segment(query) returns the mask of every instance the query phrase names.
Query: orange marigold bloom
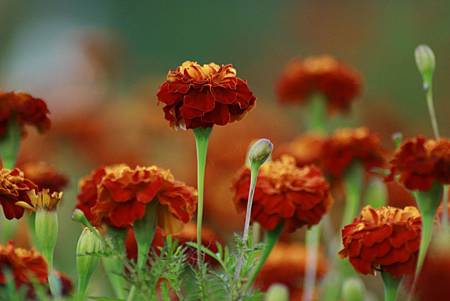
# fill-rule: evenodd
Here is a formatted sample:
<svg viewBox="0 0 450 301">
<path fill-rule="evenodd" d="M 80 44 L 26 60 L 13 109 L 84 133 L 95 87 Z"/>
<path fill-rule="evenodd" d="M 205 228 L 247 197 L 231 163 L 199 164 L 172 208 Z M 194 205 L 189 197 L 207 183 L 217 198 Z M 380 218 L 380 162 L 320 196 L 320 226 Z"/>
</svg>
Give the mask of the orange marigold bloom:
<svg viewBox="0 0 450 301">
<path fill-rule="evenodd" d="M 307 166 L 302 168 L 298 168 L 294 158 L 289 156 L 283 156 L 281 159 L 264 164 L 261 168 L 258 177 L 255 190 L 252 213 L 252 220 L 259 222 L 263 227 L 269 230 L 273 230 L 280 222 L 284 222 L 286 230 L 291 232 L 305 225 L 310 226 L 319 223 L 322 217 L 327 211 L 332 203 L 332 198 L 330 193 L 328 184 L 317 167 L 313 166 Z M 235 192 L 234 201 L 238 209 L 245 212 L 250 182 L 250 169 L 246 167 L 239 174 L 233 186 Z"/>
<path fill-rule="evenodd" d="M 354 129 L 348 128 L 339 129 L 326 139 L 323 146 L 321 157 L 321 166 L 326 174 L 336 177 L 341 177 L 351 164 L 356 161 L 362 163 L 367 171 L 369 171 L 375 167 L 383 167 L 385 164 L 385 158 L 386 152 L 382 146 L 379 137 L 368 129 L 363 127 Z"/>
<path fill-rule="evenodd" d="M 374 274 L 375 270 L 387 272 L 395 277 L 399 277 L 403 275 L 414 274 L 416 265 L 420 241 L 421 229 L 421 217 L 417 208 L 413 207 L 406 207 L 403 209 L 392 207 L 384 207 L 377 209 L 367 206 L 362 209 L 360 216 L 354 219 L 353 223 L 345 226 L 342 231 L 343 249 L 338 253 L 343 257 L 348 257 L 350 262 L 357 271 L 363 274 Z"/>
<path fill-rule="evenodd" d="M 21 218 L 24 212 L 24 208 L 16 205 L 16 203 L 21 201 L 26 203 L 31 204 L 28 194 L 31 190 L 38 188 L 33 182 L 25 178 L 23 172 L 17 168 L 11 170 L 7 169 L 0 169 L 0 204 L 2 205 L 4 214 L 7 219 L 17 218 Z"/>
<path fill-rule="evenodd" d="M 411 190 L 416 190 L 426 191 L 430 189 L 435 180 L 443 184 L 450 184 L 450 140 L 444 138 L 437 140 L 429 139 L 419 136 L 414 138 L 404 141 L 400 147 L 395 153 L 393 158 L 390 163 L 392 164 L 390 179 L 396 174 L 400 175 L 399 180 L 405 187 Z"/>
<path fill-rule="evenodd" d="M 63 190 L 67 186 L 68 182 L 68 178 L 64 175 L 60 173 L 52 166 L 45 162 L 31 161 L 26 163 L 20 164 L 19 167 L 23 172 L 26 177 L 32 181 L 37 185 L 39 190 L 47 189 L 53 192 L 58 192 Z"/>
<path fill-rule="evenodd" d="M 33 249 L 27 250 L 19 248 L 14 248 L 13 242 L 9 242 L 6 246 L 0 245 L 0 285 L 5 285 L 6 283 L 5 268 L 11 269 L 10 270 L 14 279 L 16 288 L 23 286 L 27 286 L 32 293 L 32 284 L 34 280 L 41 284 L 46 284 L 48 275 L 47 268 L 47 263 L 43 257 Z"/>
<path fill-rule="evenodd" d="M 195 211 L 197 202 L 195 189 L 181 182 L 175 180 L 170 171 L 161 169 L 155 166 L 131 168 L 125 165 L 114 165 L 97 169 L 90 175 L 80 181 L 80 192 L 78 196 L 79 203 L 76 208 L 81 209 L 94 225 L 104 224 L 121 228 L 132 226 L 135 221 L 144 217 L 147 205 L 154 201 L 160 203 L 157 208 L 158 222 L 164 229 L 173 226 L 179 226 L 179 221 L 187 223 Z"/>
<path fill-rule="evenodd" d="M 286 285 L 289 289 L 291 295 L 303 287 L 303 282 L 306 270 L 307 262 L 306 258 L 307 256 L 306 248 L 302 244 L 296 243 L 286 243 L 279 242 L 275 246 L 257 277 L 255 284 L 265 292 L 272 284 L 279 283 Z M 327 263 L 323 254 L 319 253 L 317 264 L 317 270 L 316 277 L 320 278 L 325 275 L 327 268 Z M 295 299 L 291 298 L 291 300 L 299 300 Z"/>
<path fill-rule="evenodd" d="M 327 101 L 327 108 L 332 112 L 348 110 L 352 102 L 361 92 L 362 80 L 359 73 L 349 66 L 328 55 L 317 56 L 309 57 L 303 60 L 296 59 L 290 62 L 286 67 L 277 83 L 276 92 L 281 103 L 304 103 L 313 94 L 318 92 L 324 95 Z"/>
<path fill-rule="evenodd" d="M 321 156 L 323 148 L 325 142 L 325 138 L 318 134 L 309 133 L 304 135 L 299 136 L 292 141 L 288 143 L 281 145 L 275 152 L 274 157 L 279 157 L 286 154 L 291 156 L 295 158 L 297 166 L 301 167 L 306 165 L 315 164 L 320 164 Z"/>
<path fill-rule="evenodd" d="M 22 134 L 25 134 L 24 125 L 30 125 L 34 126 L 41 132 L 49 129 L 51 124 L 50 120 L 48 117 L 49 111 L 46 104 L 42 99 L 36 98 L 26 93 L 18 92 L 0 92 L 0 137 L 4 136 L 8 123 L 14 117 L 21 127 Z"/>
<path fill-rule="evenodd" d="M 165 104 L 164 108 L 165 118 L 169 121 L 171 126 L 190 129 L 201 127 L 210 127 L 214 125 L 223 125 L 241 119 L 255 104 L 256 98 L 249 89 L 247 82 L 237 77 L 235 69 L 230 65 L 219 65 L 212 63 L 201 65 L 196 62 L 186 61 L 174 71 L 169 71 L 166 81 L 160 86 L 157 96 L 159 101 Z"/>
</svg>

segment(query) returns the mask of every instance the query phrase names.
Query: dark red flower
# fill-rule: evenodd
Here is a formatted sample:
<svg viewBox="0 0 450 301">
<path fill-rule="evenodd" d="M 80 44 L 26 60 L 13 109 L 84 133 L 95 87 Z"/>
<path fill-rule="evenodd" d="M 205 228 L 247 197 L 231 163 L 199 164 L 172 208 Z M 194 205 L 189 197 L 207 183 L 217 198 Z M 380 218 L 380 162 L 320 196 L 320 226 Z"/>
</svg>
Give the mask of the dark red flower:
<svg viewBox="0 0 450 301">
<path fill-rule="evenodd" d="M 236 76 L 236 70 L 230 65 L 224 65 L 220 66 L 214 63 L 202 65 L 191 61 L 186 61 L 174 71 L 169 71 L 166 81 L 160 86 L 157 96 L 159 101 L 165 104 L 164 108 L 165 118 L 169 121 L 171 126 L 190 129 L 201 127 L 210 127 L 214 125 L 223 125 L 241 119 L 255 104 L 256 99 L 248 87 L 247 82 Z"/>
<path fill-rule="evenodd" d="M 328 136 L 323 145 L 321 157 L 321 166 L 324 172 L 334 177 L 341 177 L 348 168 L 355 162 L 359 162 L 365 167 L 366 171 L 370 171 L 373 167 L 383 167 L 385 164 L 385 160 L 386 152 L 382 146 L 379 137 L 375 134 L 371 132 L 366 128 L 358 128 L 354 129 L 346 128 L 336 130 L 329 138 Z"/>
<path fill-rule="evenodd" d="M 81 209 L 94 225 L 106 224 L 115 227 L 123 228 L 132 226 L 134 222 L 144 216 L 147 206 L 153 201 L 158 202 L 157 211 L 159 225 L 170 232 L 174 230 L 169 228 L 180 226 L 180 222 L 187 223 L 195 212 L 197 199 L 195 189 L 181 182 L 175 180 L 172 174 L 167 170 L 163 170 L 155 166 L 131 168 L 125 165 L 115 165 L 98 169 L 80 181 L 80 192 L 78 196 L 79 203 L 76 208 Z"/>
<path fill-rule="evenodd" d="M 50 120 L 48 117 L 49 111 L 46 104 L 42 99 L 36 98 L 26 93 L 18 92 L 0 92 L 0 137 L 2 137 L 5 133 L 8 123 L 13 117 L 18 122 L 22 130 L 22 134 L 26 134 L 24 127 L 26 125 L 31 125 L 37 128 L 41 132 L 49 129 L 51 124 Z"/>
<path fill-rule="evenodd" d="M 345 226 L 342 231 L 343 248 L 339 253 L 341 257 L 348 257 L 350 262 L 357 271 L 363 274 L 374 274 L 375 270 L 379 270 L 390 273 L 395 277 L 414 274 L 416 266 L 421 234 L 421 217 L 417 208 L 413 207 L 406 207 L 403 209 L 392 207 L 384 207 L 377 209 L 367 206 L 363 208 L 360 216 L 354 219 L 353 223 Z"/>
<path fill-rule="evenodd" d="M 362 81 L 359 73 L 350 67 L 330 56 L 326 55 L 309 57 L 303 60 L 292 60 L 286 67 L 277 83 L 276 92 L 281 103 L 305 103 L 311 95 L 315 93 L 320 93 L 324 95 L 327 101 L 327 108 L 332 112 L 348 110 L 352 102 L 361 92 Z"/>
<path fill-rule="evenodd" d="M 397 173 L 399 176 L 399 181 L 407 188 L 411 190 L 417 190 L 426 191 L 431 189 L 434 181 L 444 184 L 450 184 L 450 140 L 444 138 L 439 140 L 427 139 L 420 136 L 406 140 L 395 153 L 394 157 L 391 161 L 391 174 L 387 179 L 392 179 Z"/>
<path fill-rule="evenodd" d="M 59 192 L 63 190 L 68 184 L 68 180 L 66 176 L 60 173 L 53 167 L 47 163 L 43 162 L 31 161 L 26 163 L 20 164 L 19 167 L 23 172 L 26 177 L 32 181 L 37 185 L 39 190 L 47 189 L 51 192 Z"/>
<path fill-rule="evenodd" d="M 265 228 L 272 231 L 280 222 L 284 222 L 286 230 L 291 232 L 305 225 L 310 226 L 319 223 L 322 217 L 327 211 L 332 203 L 332 198 L 329 191 L 329 186 L 318 168 L 314 166 L 308 166 L 301 168 L 297 168 L 294 157 L 284 156 L 279 160 L 268 162 L 262 166 L 259 173 L 256 185 L 253 203 L 252 216 L 252 220 L 258 222 Z M 233 186 L 235 192 L 234 201 L 239 211 L 245 211 L 247 203 L 248 194 L 250 183 L 250 168 L 244 168 L 239 174 Z"/>
<path fill-rule="evenodd" d="M 7 169 L 0 169 L 0 204 L 2 205 L 4 214 L 7 219 L 20 218 L 22 217 L 24 212 L 24 208 L 16 205 L 17 202 L 24 202 L 30 204 L 32 204 L 27 193 L 37 188 L 37 186 L 31 181 L 25 178 L 23 172 L 16 168 L 11 170 Z"/>
</svg>

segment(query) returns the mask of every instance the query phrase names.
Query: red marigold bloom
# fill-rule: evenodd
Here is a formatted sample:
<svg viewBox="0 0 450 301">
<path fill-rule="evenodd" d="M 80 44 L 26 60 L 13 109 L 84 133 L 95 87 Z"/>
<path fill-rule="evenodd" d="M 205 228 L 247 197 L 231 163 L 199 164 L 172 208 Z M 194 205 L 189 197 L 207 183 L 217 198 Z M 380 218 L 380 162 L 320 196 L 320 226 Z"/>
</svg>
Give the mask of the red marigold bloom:
<svg viewBox="0 0 450 301">
<path fill-rule="evenodd" d="M 235 69 L 230 65 L 224 65 L 220 66 L 214 63 L 201 65 L 196 62 L 186 61 L 174 71 L 169 71 L 166 81 L 160 86 L 157 96 L 159 101 L 165 104 L 164 108 L 165 118 L 169 121 L 171 126 L 190 129 L 201 127 L 210 127 L 214 125 L 223 125 L 241 119 L 255 104 L 256 99 L 248 87 L 247 82 L 237 77 Z"/>
<path fill-rule="evenodd" d="M 332 203 L 332 198 L 329 191 L 329 186 L 318 168 L 314 166 L 307 166 L 302 168 L 298 168 L 294 158 L 289 156 L 283 156 L 280 160 L 269 162 L 262 166 L 259 173 L 256 185 L 253 203 L 252 216 L 252 220 L 259 222 L 263 227 L 269 230 L 273 230 L 280 222 L 284 222 L 286 230 L 291 232 L 305 225 L 310 226 L 319 223 L 322 217 L 327 211 Z M 240 173 L 233 185 L 235 193 L 234 200 L 238 210 L 245 211 L 250 183 L 250 168 L 244 168 Z"/>
<path fill-rule="evenodd" d="M 362 81 L 359 73 L 350 67 L 330 56 L 326 55 L 309 57 L 303 60 L 292 60 L 286 67 L 277 83 L 276 92 L 281 103 L 303 103 L 314 93 L 318 92 L 322 94 L 326 97 L 328 109 L 332 112 L 348 110 L 352 102 L 361 92 Z"/>
<path fill-rule="evenodd" d="M 303 287 L 303 282 L 306 270 L 307 262 L 307 253 L 305 248 L 302 244 L 296 243 L 286 243 L 278 242 L 275 246 L 257 277 L 255 283 L 258 287 L 265 291 L 273 284 L 278 283 L 284 284 L 289 288 L 291 296 Z M 319 253 L 317 264 L 317 270 L 316 277 L 320 278 L 325 275 L 327 268 L 326 260 L 322 253 Z M 300 300 L 298 299 L 294 299 L 291 297 L 291 300 Z"/>
<path fill-rule="evenodd" d="M 18 92 L 0 92 L 0 137 L 4 135 L 6 130 L 7 125 L 11 118 L 15 118 L 21 127 L 22 133 L 25 134 L 24 125 L 31 125 L 36 127 L 41 132 L 49 129 L 51 124 L 50 120 L 48 117 L 49 111 L 46 104 L 42 99 L 36 98 L 26 93 Z"/>
<path fill-rule="evenodd" d="M 68 180 L 66 176 L 58 172 L 54 167 L 47 163 L 43 162 L 32 161 L 18 165 L 23 172 L 26 177 L 32 181 L 37 185 L 39 190 L 47 189 L 51 192 L 58 192 L 63 190 L 68 184 Z"/>
<path fill-rule="evenodd" d="M 155 166 L 131 168 L 125 165 L 114 165 L 97 169 L 90 175 L 80 181 L 80 192 L 78 196 L 79 203 L 76 207 L 83 211 L 94 225 L 105 224 L 115 227 L 123 228 L 132 226 L 135 221 L 144 217 L 147 205 L 154 201 L 158 202 L 158 223 L 165 229 L 171 226 L 178 226 L 179 222 L 187 223 L 196 209 L 196 193 L 195 189 L 175 180 L 170 171 L 161 169 Z"/>
<path fill-rule="evenodd" d="M 353 223 L 345 226 L 342 231 L 343 249 L 338 253 L 343 257 L 348 257 L 350 262 L 357 271 L 363 274 L 374 274 L 375 269 L 390 273 L 395 277 L 399 277 L 403 275 L 414 274 L 416 265 L 420 241 L 421 229 L 421 217 L 417 208 L 413 207 L 406 207 L 403 209 L 392 207 L 384 207 L 377 209 L 367 206 L 362 209 L 360 216 L 354 219 Z"/>
<path fill-rule="evenodd" d="M 322 149 L 321 160 L 321 165 L 325 173 L 335 177 L 341 177 L 346 170 L 356 161 L 362 163 L 367 171 L 369 171 L 375 167 L 383 167 L 385 163 L 385 158 L 386 152 L 382 146 L 379 137 L 366 128 L 362 127 L 362 128 L 351 129 L 349 128 L 339 129 L 325 141 Z"/>
<path fill-rule="evenodd" d="M 394 157 L 390 163 L 392 164 L 390 179 L 396 174 L 400 175 L 399 181 L 407 188 L 411 190 L 416 190 L 426 191 L 430 189 L 435 180 L 443 184 L 450 184 L 450 140 L 442 138 L 438 140 L 426 139 L 421 135 L 403 142 L 399 149 L 395 152 Z"/>
<path fill-rule="evenodd" d="M 301 167 L 306 165 L 315 164 L 320 164 L 321 156 L 323 148 L 325 142 L 325 138 L 318 134 L 311 133 L 296 137 L 293 141 L 282 145 L 276 150 L 274 157 L 279 157 L 282 155 L 289 155 L 295 158 L 297 166 Z"/>
<path fill-rule="evenodd" d="M 8 219 L 17 218 L 21 218 L 24 212 L 24 208 L 16 205 L 16 203 L 21 201 L 30 204 L 31 202 L 27 193 L 38 187 L 31 181 L 25 178 L 23 172 L 16 168 L 11 170 L 7 169 L 0 169 L 0 204 L 2 205 L 5 217 Z"/>
<path fill-rule="evenodd" d="M 41 284 L 46 284 L 48 275 L 47 268 L 47 264 L 43 257 L 34 250 L 27 250 L 19 248 L 14 248 L 13 242 L 9 242 L 6 246 L 0 245 L 0 285 L 5 285 L 6 283 L 5 268 L 8 268 L 11 272 L 14 279 L 16 288 L 18 288 L 24 285 L 29 287 L 32 291 L 32 284 L 34 280 Z"/>
</svg>

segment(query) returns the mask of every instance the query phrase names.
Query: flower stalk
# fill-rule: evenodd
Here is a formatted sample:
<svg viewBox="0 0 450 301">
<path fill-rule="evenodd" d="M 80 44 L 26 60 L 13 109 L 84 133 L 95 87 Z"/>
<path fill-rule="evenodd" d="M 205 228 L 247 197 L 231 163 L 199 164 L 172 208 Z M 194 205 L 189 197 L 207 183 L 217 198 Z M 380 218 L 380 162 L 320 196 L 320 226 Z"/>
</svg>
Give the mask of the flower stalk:
<svg viewBox="0 0 450 301">
<path fill-rule="evenodd" d="M 344 179 L 344 183 L 346 196 L 346 200 L 343 218 L 342 221 L 342 227 L 346 225 L 351 223 L 353 218 L 357 215 L 360 203 L 361 196 L 363 183 L 363 169 L 361 165 L 354 164 L 348 171 Z"/>
<path fill-rule="evenodd" d="M 5 135 L 0 140 L 0 156 L 3 162 L 3 168 L 11 169 L 15 167 L 16 163 L 17 156 L 20 145 L 21 137 L 21 129 L 19 124 L 12 118 L 8 123 Z"/>
<path fill-rule="evenodd" d="M 319 249 L 320 240 L 320 236 L 321 228 L 320 230 L 320 224 L 313 226 L 307 230 L 306 235 L 306 242 L 307 254 L 306 258 L 307 262 L 306 271 L 304 281 L 304 287 L 303 296 L 302 300 L 307 301 L 313 300 L 313 295 L 315 286 L 315 282 L 317 270 L 317 256 Z"/>
<path fill-rule="evenodd" d="M 383 272 L 381 273 L 382 277 L 384 286 L 384 301 L 395 301 L 397 297 L 399 285 L 401 281 L 401 276 L 400 278 L 396 278 L 392 276 L 388 273 L 387 272 Z"/>
</svg>

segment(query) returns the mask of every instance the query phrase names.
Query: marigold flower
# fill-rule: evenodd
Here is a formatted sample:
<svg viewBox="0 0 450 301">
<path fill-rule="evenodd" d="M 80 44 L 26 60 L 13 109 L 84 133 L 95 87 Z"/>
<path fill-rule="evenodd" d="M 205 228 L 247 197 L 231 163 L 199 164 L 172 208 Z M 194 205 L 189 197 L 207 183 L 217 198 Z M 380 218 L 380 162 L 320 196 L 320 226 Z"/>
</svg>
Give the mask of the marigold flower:
<svg viewBox="0 0 450 301">
<path fill-rule="evenodd" d="M 26 177 L 32 181 L 37 185 L 39 190 L 48 189 L 52 192 L 58 192 L 63 190 L 67 186 L 68 182 L 68 178 L 64 175 L 60 173 L 52 166 L 45 162 L 32 161 L 25 163 L 18 166 L 23 172 Z"/>
<path fill-rule="evenodd" d="M 29 191 L 28 195 L 30 203 L 22 201 L 17 202 L 16 205 L 30 210 L 35 211 L 41 209 L 47 211 L 55 211 L 62 198 L 63 194 L 62 192 L 53 192 L 51 193 L 48 189 L 44 189 L 44 190 L 36 192 L 35 190 Z"/>
<path fill-rule="evenodd" d="M 387 179 L 392 179 L 394 175 L 399 174 L 399 181 L 407 188 L 411 190 L 417 190 L 426 191 L 430 189 L 435 181 L 445 184 L 450 184 L 450 140 L 444 138 L 437 140 L 429 139 L 419 136 L 414 138 L 404 141 L 400 147 L 395 153 L 391 162 L 391 174 Z"/>
<path fill-rule="evenodd" d="M 279 283 L 286 285 L 289 289 L 291 294 L 297 290 L 302 288 L 307 265 L 307 253 L 306 249 L 302 244 L 296 243 L 288 243 L 279 242 L 275 246 L 257 277 L 255 284 L 265 292 L 272 284 Z M 320 278 L 325 275 L 327 268 L 327 263 L 323 254 L 319 253 L 317 264 L 317 270 L 316 277 Z"/>
<path fill-rule="evenodd" d="M 343 248 L 339 253 L 341 257 L 348 257 L 350 262 L 357 271 L 363 274 L 374 274 L 375 270 L 389 273 L 395 277 L 399 277 L 405 275 L 414 274 L 416 265 L 420 241 L 421 229 L 421 217 L 417 208 L 413 207 L 406 207 L 403 209 L 392 207 L 384 207 L 377 209 L 367 206 L 362 209 L 360 216 L 354 219 L 353 223 L 345 226 L 342 231 Z"/>
<path fill-rule="evenodd" d="M 288 143 L 281 145 L 275 153 L 274 157 L 279 157 L 283 155 L 289 155 L 295 158 L 297 166 L 301 167 L 306 165 L 315 164 L 319 165 L 323 148 L 325 142 L 325 138 L 318 134 L 308 133 L 309 134 L 302 135 L 296 138 L 292 141 Z"/>
<path fill-rule="evenodd" d="M 132 226 L 135 221 L 144 217 L 147 205 L 154 201 L 158 201 L 158 223 L 165 229 L 179 224 L 178 220 L 187 224 L 196 209 L 196 193 L 195 189 L 181 182 L 175 180 L 170 171 L 161 169 L 155 166 L 131 168 L 125 165 L 114 165 L 97 169 L 90 175 L 80 181 L 80 192 L 78 196 L 79 203 L 76 207 L 83 211 L 88 219 L 95 225 L 104 224 L 121 228 Z"/>
<path fill-rule="evenodd" d="M 190 129 L 201 127 L 210 127 L 214 125 L 223 125 L 241 119 L 255 104 L 256 98 L 249 89 L 246 81 L 239 78 L 235 69 L 230 65 L 224 65 L 220 66 L 214 63 L 201 65 L 196 62 L 186 61 L 174 71 L 169 71 L 166 80 L 160 87 L 157 96 L 159 101 L 165 104 L 164 108 L 165 118 L 169 121 L 171 126 Z"/>
<path fill-rule="evenodd" d="M 322 148 L 321 161 L 321 166 L 326 174 L 328 174 L 334 177 L 341 177 L 348 168 L 356 161 L 364 165 L 366 171 L 370 171 L 373 167 L 383 167 L 385 163 L 385 158 L 386 152 L 382 146 L 379 137 L 368 129 L 363 127 L 354 129 L 348 128 L 339 129 L 326 139 Z"/>
<path fill-rule="evenodd" d="M 12 117 L 19 123 L 23 135 L 26 134 L 24 127 L 26 125 L 31 125 L 37 128 L 41 132 L 48 130 L 51 124 L 50 120 L 48 117 L 49 111 L 46 104 L 42 99 L 36 98 L 26 93 L 20 92 L 0 92 L 0 138 L 5 134 L 8 123 Z"/>
<path fill-rule="evenodd" d="M 281 159 L 264 164 L 260 170 L 257 181 L 254 196 L 252 214 L 252 220 L 258 222 L 265 228 L 272 231 L 280 222 L 284 222 L 286 230 L 291 232 L 305 225 L 310 226 L 319 223 L 322 217 L 327 211 L 332 203 L 332 198 L 329 192 L 329 186 L 318 168 L 314 166 L 307 166 L 302 168 L 298 168 L 294 158 L 289 156 L 283 156 Z M 239 174 L 233 186 L 235 192 L 234 201 L 238 210 L 245 211 L 250 183 L 250 168 L 244 168 Z"/>
<path fill-rule="evenodd" d="M 21 218 L 24 212 L 24 208 L 16 205 L 17 202 L 23 202 L 29 204 L 31 203 L 30 198 L 29 200 L 28 192 L 34 189 L 37 189 L 37 186 L 31 181 L 25 178 L 23 172 L 16 168 L 11 170 L 7 169 L 0 169 L 0 204 L 2 205 L 5 217 L 8 219 L 17 218 Z"/>
<path fill-rule="evenodd" d="M 280 103 L 304 103 L 313 94 L 318 92 L 324 95 L 327 101 L 327 106 L 330 112 L 347 111 L 353 101 L 361 92 L 362 80 L 359 73 L 349 66 L 327 55 L 309 57 L 303 60 L 292 60 L 286 67 L 279 79 L 277 85 L 276 90 Z"/>
</svg>

